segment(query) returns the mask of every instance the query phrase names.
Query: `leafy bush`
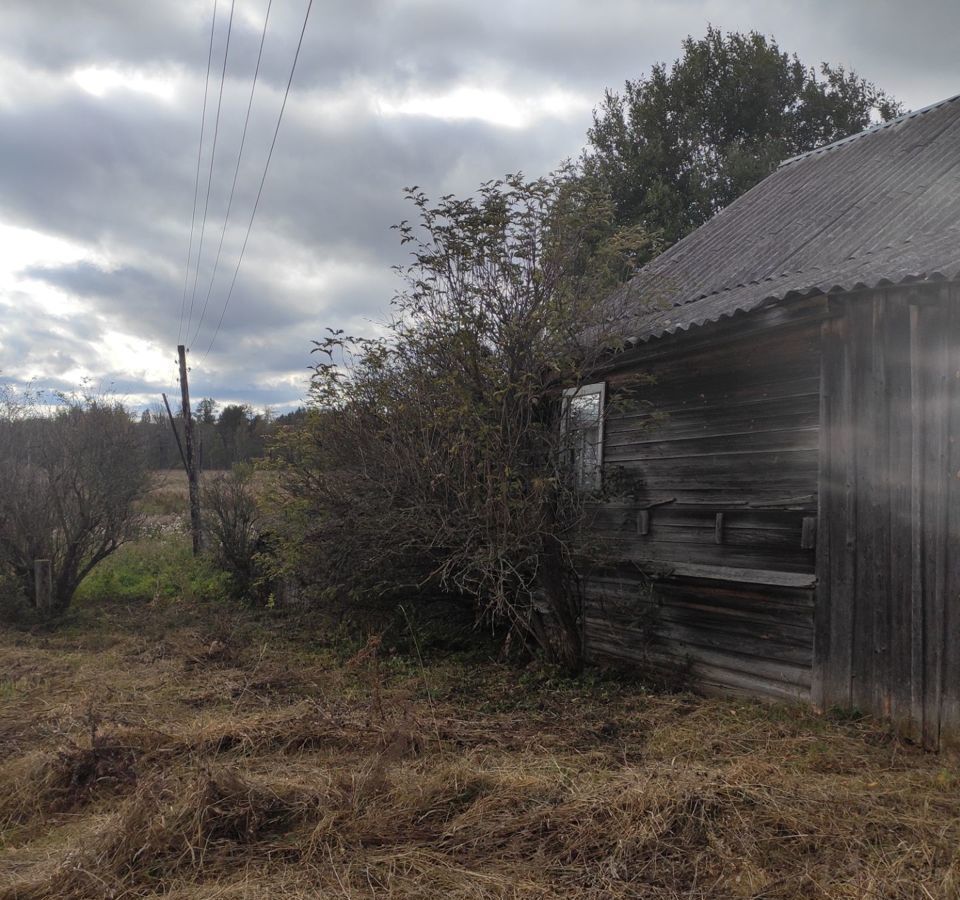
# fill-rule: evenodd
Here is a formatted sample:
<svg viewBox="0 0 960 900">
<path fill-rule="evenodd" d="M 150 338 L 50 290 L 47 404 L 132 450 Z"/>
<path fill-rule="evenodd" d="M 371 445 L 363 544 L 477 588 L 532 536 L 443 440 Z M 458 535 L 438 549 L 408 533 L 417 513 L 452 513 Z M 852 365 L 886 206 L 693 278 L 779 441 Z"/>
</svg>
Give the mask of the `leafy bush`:
<svg viewBox="0 0 960 900">
<path fill-rule="evenodd" d="M 612 203 L 586 181 L 566 173 L 530 182 L 517 175 L 483 185 L 475 199 L 445 198 L 435 205 L 416 189 L 409 192 L 420 223 L 400 225 L 401 241 L 412 248 L 413 263 L 401 270 L 404 288 L 395 300 L 396 315 L 384 339 L 362 340 L 335 333 L 316 347 L 324 356 L 312 379 L 312 408 L 302 428 L 282 431 L 273 456 L 281 475 L 281 504 L 287 558 L 330 595 L 357 597 L 381 594 L 444 593 L 471 598 L 480 615 L 512 627 L 570 666 L 579 664 L 579 598 L 574 546 L 584 501 L 570 480 L 558 417 L 561 388 L 579 385 L 597 362 L 623 335 L 636 311 L 636 300 L 596 302 L 631 272 L 635 252 L 647 239 L 640 230 L 618 231 L 611 226 Z M 541 596 L 549 609 L 548 622 L 539 611 Z"/>
<path fill-rule="evenodd" d="M 217 562 L 230 576 L 234 591 L 238 596 L 252 599 L 262 586 L 265 573 L 259 557 L 266 549 L 263 533 L 263 519 L 255 491 L 253 466 L 249 464 L 238 464 L 229 472 L 219 477 L 206 479 L 203 491 L 203 506 L 206 530 L 211 540 L 211 550 Z"/>
<path fill-rule="evenodd" d="M 69 605 L 79 583 L 100 563 L 136 534 L 140 522 L 136 504 L 149 487 L 145 453 L 134 423 L 122 404 L 89 397 L 78 399 L 59 397 L 64 404 L 50 412 L 10 402 L 0 404 L 0 560 L 19 581 L 24 597 L 34 598 L 34 564 L 37 559 L 52 560 L 53 612 L 63 612 Z"/>
</svg>

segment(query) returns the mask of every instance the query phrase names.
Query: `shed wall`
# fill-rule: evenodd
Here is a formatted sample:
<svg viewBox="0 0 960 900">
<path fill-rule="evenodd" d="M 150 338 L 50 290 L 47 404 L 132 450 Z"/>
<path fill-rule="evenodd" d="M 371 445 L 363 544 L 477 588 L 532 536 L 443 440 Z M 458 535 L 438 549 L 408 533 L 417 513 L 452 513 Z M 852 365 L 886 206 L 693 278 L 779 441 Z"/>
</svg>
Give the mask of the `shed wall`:
<svg viewBox="0 0 960 900">
<path fill-rule="evenodd" d="M 596 507 L 589 532 L 599 565 L 585 582 L 584 639 L 587 658 L 686 668 L 703 687 L 797 699 L 809 697 L 813 644 L 814 572 L 813 525 L 817 517 L 820 397 L 820 324 L 808 316 L 792 322 L 780 310 L 742 321 L 708 343 L 676 337 L 645 349 L 646 357 L 607 378 L 609 399 L 604 442 L 604 475 L 608 484 L 621 484 L 624 495 Z"/>
<path fill-rule="evenodd" d="M 851 706 L 892 718 L 904 732 L 932 747 L 960 735 L 960 539 L 960 412 L 960 294 L 955 286 L 911 291 L 896 289 L 834 301 L 835 317 L 824 322 L 822 348 L 823 411 L 816 651 L 812 698 L 821 706 Z"/>
</svg>

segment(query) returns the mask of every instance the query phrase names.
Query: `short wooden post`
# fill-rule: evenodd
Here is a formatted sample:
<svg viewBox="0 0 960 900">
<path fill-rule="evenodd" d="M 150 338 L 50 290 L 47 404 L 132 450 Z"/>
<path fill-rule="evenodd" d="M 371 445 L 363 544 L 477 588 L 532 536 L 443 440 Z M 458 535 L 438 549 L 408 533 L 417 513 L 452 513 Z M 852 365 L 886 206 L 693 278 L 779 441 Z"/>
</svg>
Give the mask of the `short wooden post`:
<svg viewBox="0 0 960 900">
<path fill-rule="evenodd" d="M 37 609 L 46 612 L 51 611 L 53 606 L 52 589 L 52 564 L 50 559 L 37 559 L 34 564 L 35 584 L 35 603 Z"/>
</svg>

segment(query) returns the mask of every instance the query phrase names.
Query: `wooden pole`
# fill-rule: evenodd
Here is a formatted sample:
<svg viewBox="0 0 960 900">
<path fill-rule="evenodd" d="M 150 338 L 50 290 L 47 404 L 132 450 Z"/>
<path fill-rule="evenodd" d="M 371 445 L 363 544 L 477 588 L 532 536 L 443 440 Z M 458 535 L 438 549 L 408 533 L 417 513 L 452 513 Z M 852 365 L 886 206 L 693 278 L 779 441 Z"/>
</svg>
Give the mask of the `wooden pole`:
<svg viewBox="0 0 960 900">
<path fill-rule="evenodd" d="M 168 399 L 165 393 L 161 394 L 168 414 L 168 418 L 171 426 L 185 471 L 189 473 L 189 468 L 179 433 L 177 430 Z"/>
<path fill-rule="evenodd" d="M 194 452 L 193 422 L 190 404 L 185 345 L 178 345 L 179 366 L 185 437 L 185 447 L 190 503 L 191 526 L 194 556 L 202 551 L 202 538 L 200 506 L 198 469 Z"/>
<path fill-rule="evenodd" d="M 50 612 L 53 606 L 52 589 L 52 564 L 50 559 L 37 559 L 34 563 L 35 587 L 35 604 L 37 609 L 43 612 Z"/>
</svg>

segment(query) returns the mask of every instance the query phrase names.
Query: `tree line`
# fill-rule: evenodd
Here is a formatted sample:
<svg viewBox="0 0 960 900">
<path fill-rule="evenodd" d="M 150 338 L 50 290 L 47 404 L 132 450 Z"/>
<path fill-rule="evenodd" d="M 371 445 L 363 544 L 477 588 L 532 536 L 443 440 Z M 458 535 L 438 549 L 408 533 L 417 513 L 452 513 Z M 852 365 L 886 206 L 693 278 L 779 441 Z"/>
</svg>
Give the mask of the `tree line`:
<svg viewBox="0 0 960 900">
<path fill-rule="evenodd" d="M 197 403 L 193 412 L 195 432 L 203 470 L 222 470 L 263 457 L 275 431 L 303 419 L 304 412 L 300 410 L 275 416 L 269 408 L 257 412 L 249 404 L 227 404 L 221 407 L 213 398 L 203 398 Z M 141 433 L 149 467 L 156 470 L 178 468 L 182 465 L 176 439 L 172 431 L 168 415 L 161 403 L 141 412 L 137 425 Z M 174 410 L 175 420 L 182 441 L 182 417 Z"/>
</svg>

